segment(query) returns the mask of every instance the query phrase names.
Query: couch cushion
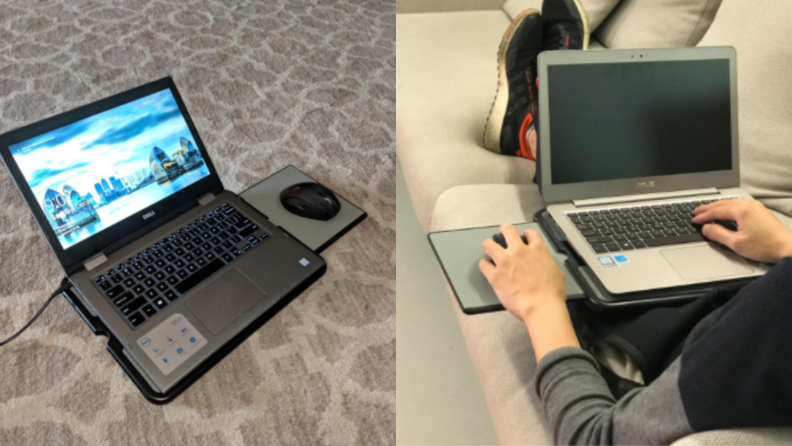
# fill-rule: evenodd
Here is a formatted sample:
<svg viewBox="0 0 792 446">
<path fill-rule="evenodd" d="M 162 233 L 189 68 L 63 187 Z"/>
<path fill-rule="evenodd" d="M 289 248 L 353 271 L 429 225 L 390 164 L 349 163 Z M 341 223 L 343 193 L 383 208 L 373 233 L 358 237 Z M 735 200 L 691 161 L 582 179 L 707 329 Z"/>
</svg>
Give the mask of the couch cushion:
<svg viewBox="0 0 792 446">
<path fill-rule="evenodd" d="M 641 48 L 694 46 L 700 41 L 711 25 L 722 0 L 622 0 L 594 33 L 602 44 L 609 48 Z"/>
<path fill-rule="evenodd" d="M 534 172 L 534 162 L 492 153 L 483 148 L 484 127 L 494 96 L 497 83 L 496 53 L 509 19 L 503 11 L 464 12 L 397 15 L 397 149 L 416 214 L 424 230 L 428 230 L 435 202 L 441 193 L 457 185 L 481 183 L 530 183 Z"/>
<path fill-rule="evenodd" d="M 789 78 L 792 71 L 789 43 L 792 38 L 792 10 L 788 1 L 762 2 L 759 8 L 756 3 L 744 0 L 724 2 L 715 21 L 700 45 L 732 45 L 737 51 L 740 151 L 742 186 L 766 205 L 792 216 L 792 106 L 792 91 L 789 87 Z M 772 32 L 772 38 L 768 38 L 767 32 Z"/>
<path fill-rule="evenodd" d="M 488 406 L 496 434 L 501 444 L 551 444 L 552 436 L 545 422 L 541 406 L 530 384 L 536 367 L 534 353 L 525 327 L 506 311 L 466 316 L 460 309 L 449 287 L 450 302 L 458 318 L 473 367 Z M 531 221 L 535 212 L 544 206 L 536 186 L 524 185 L 488 184 L 455 187 L 443 193 L 436 203 L 430 231 L 436 231 Z M 701 433 L 679 440 L 676 444 L 684 445 L 729 444 L 789 444 L 792 440 L 792 429 L 752 429 Z M 792 219 L 775 213 L 784 224 L 792 229 Z"/>
<path fill-rule="evenodd" d="M 552 435 L 545 423 L 541 405 L 531 386 L 531 380 L 536 368 L 535 356 L 525 326 L 507 312 L 503 311 L 469 316 L 462 313 L 449 288 L 450 302 L 458 318 L 472 364 L 485 398 L 500 444 L 552 444 Z M 499 224 L 503 222 L 519 223 L 532 220 L 532 214 L 543 206 L 536 186 L 492 185 L 458 186 L 445 192 L 438 199 L 431 227 L 432 231 L 446 230 Z"/>
<path fill-rule="evenodd" d="M 591 30 L 595 30 L 600 25 L 616 6 L 620 0 L 579 0 L 585 10 Z M 512 19 L 523 10 L 531 8 L 536 9 L 541 11 L 543 0 L 507 0 L 504 5 L 503 8 Z"/>
</svg>

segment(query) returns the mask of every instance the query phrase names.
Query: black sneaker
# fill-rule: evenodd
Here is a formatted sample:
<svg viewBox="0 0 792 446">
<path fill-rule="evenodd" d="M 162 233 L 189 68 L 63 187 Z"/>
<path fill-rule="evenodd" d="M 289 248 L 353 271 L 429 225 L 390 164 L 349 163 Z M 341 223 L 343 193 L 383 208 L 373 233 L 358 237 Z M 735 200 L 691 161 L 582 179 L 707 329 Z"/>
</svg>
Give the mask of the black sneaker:
<svg viewBox="0 0 792 446">
<path fill-rule="evenodd" d="M 542 51 L 544 30 L 541 16 L 537 10 L 529 9 L 518 15 L 508 28 L 501 42 L 498 54 L 498 89 L 485 127 L 484 144 L 487 149 L 497 153 L 534 159 L 525 140 L 525 135 L 534 115 L 538 109 L 536 80 L 537 76 L 537 56 Z"/>
<path fill-rule="evenodd" d="M 585 11 L 578 0 L 544 0 L 542 10 L 544 29 L 544 50 L 579 50 L 588 48 L 590 29 Z"/>
</svg>

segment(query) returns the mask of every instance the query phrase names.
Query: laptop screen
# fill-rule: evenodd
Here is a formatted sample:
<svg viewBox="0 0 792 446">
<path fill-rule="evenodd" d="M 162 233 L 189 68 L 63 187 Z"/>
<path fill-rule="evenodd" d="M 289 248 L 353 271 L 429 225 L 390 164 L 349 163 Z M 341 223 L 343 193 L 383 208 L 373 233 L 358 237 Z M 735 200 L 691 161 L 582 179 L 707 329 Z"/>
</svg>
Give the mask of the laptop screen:
<svg viewBox="0 0 792 446">
<path fill-rule="evenodd" d="M 64 250 L 89 238 L 132 215 L 143 210 L 209 175 L 209 171 L 170 89 L 166 89 L 27 140 L 10 146 L 11 153 Z"/>
<path fill-rule="evenodd" d="M 548 100 L 550 116 L 551 168 L 551 184 L 564 184 L 729 170 L 732 166 L 732 152 L 729 60 L 725 59 L 558 65 L 548 66 Z"/>
</svg>

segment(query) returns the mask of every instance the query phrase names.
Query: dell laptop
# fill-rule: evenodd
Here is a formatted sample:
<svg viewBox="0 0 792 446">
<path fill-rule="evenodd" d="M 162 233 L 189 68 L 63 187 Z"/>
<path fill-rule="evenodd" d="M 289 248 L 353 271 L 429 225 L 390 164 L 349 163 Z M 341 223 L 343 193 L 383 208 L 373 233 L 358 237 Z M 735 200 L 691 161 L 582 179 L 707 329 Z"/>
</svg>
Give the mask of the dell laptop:
<svg viewBox="0 0 792 446">
<path fill-rule="evenodd" d="M 83 306 L 102 321 L 125 348 L 123 352 L 153 389 L 164 394 L 257 319 L 289 295 L 324 274 L 326 262 L 224 188 L 172 79 L 166 78 L 0 136 L 0 154 Z"/>
<path fill-rule="evenodd" d="M 619 294 L 757 276 L 766 272 L 767 266 L 745 260 L 723 246 L 707 241 L 691 221 L 693 209 L 702 204 L 725 199 L 752 199 L 747 192 L 739 188 L 739 173 L 736 55 L 732 47 L 546 52 L 539 56 L 539 90 L 540 186 L 548 211 L 578 253 L 612 294 Z M 721 222 L 727 227 L 734 222 Z"/>
</svg>

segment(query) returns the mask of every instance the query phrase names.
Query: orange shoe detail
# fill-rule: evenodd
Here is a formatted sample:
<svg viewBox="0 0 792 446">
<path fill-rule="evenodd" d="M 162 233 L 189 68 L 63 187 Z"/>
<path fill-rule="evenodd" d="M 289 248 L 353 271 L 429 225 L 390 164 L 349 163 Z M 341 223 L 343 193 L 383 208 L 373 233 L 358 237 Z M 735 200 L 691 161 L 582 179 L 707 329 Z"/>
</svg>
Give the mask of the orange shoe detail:
<svg viewBox="0 0 792 446">
<path fill-rule="evenodd" d="M 533 113 L 529 112 L 526 116 L 521 125 L 519 134 L 520 148 L 516 155 L 519 157 L 523 157 L 535 161 L 535 158 L 528 144 L 527 139 L 527 132 L 530 125 L 533 121 Z"/>
</svg>

